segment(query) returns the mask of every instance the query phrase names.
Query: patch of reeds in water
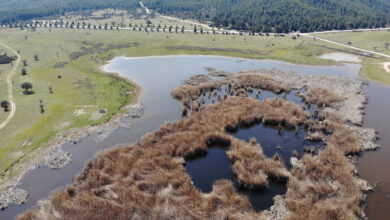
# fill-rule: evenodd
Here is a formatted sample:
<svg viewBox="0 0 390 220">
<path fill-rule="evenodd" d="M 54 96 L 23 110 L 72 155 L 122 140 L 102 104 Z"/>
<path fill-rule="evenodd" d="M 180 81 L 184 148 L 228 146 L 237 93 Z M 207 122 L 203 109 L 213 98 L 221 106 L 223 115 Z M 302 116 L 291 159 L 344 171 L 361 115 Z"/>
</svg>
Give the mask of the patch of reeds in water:
<svg viewBox="0 0 390 220">
<path fill-rule="evenodd" d="M 354 136 L 343 123 L 342 117 L 332 110 L 324 109 L 316 115 L 317 120 L 313 121 L 309 119 L 309 114 L 300 106 L 285 100 L 268 99 L 261 102 L 247 96 L 253 88 L 270 90 L 279 93 L 290 89 L 278 85 L 270 77 L 246 73 L 236 75 L 224 74 L 225 79 L 214 82 L 205 77 L 197 77 L 197 82 L 180 86 L 172 92 L 172 96 L 184 102 L 184 111 L 187 116 L 178 121 L 165 124 L 156 132 L 145 137 L 134 146 L 111 149 L 97 154 L 94 160 L 88 162 L 81 174 L 76 177 L 71 185 L 53 195 L 49 201 L 40 202 L 39 207 L 20 216 L 19 219 L 206 219 L 266 219 L 267 212 L 256 213 L 252 208 L 247 198 L 236 193 L 232 183 L 226 180 L 221 180 L 214 182 L 212 193 L 204 194 L 196 189 L 183 167 L 183 159 L 197 156 L 206 153 L 208 147 L 214 144 L 231 146 L 227 154 L 233 165 L 233 170 L 241 186 L 251 189 L 266 187 L 269 177 L 281 181 L 288 181 L 288 190 L 284 198 L 288 212 L 283 214 L 287 219 L 356 219 L 363 214 L 360 204 L 364 197 L 354 172 L 356 166 L 344 155 L 360 151 L 360 147 L 357 143 L 358 137 Z M 323 132 L 327 146 L 316 155 L 305 154 L 299 162 L 300 166 L 292 168 L 291 172 L 286 170 L 280 156 L 276 154 L 273 158 L 267 158 L 263 153 L 260 145 L 253 139 L 248 143 L 238 140 L 226 133 L 227 130 L 233 130 L 242 125 L 250 125 L 258 122 L 293 128 L 304 124 L 306 128 L 312 132 Z M 227 95 L 237 95 L 237 90 L 242 91 L 236 96 L 220 98 L 218 103 L 206 107 L 192 102 L 201 96 L 221 88 L 222 84 L 227 85 Z M 335 102 L 341 100 L 327 91 L 307 91 L 305 100 L 321 105 Z M 200 110 L 187 114 L 191 107 Z M 325 92 L 324 96 L 316 92 Z"/>
</svg>

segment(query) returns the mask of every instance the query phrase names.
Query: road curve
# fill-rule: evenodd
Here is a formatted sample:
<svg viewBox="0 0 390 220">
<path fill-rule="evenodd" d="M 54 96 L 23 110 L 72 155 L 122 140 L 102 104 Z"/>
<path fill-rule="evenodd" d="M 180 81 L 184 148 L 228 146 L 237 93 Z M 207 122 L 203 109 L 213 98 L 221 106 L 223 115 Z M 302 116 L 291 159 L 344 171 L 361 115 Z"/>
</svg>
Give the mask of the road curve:
<svg viewBox="0 0 390 220">
<path fill-rule="evenodd" d="M 7 81 L 8 89 L 8 98 L 11 106 L 11 110 L 10 113 L 6 119 L 0 125 L 0 130 L 5 127 L 14 116 L 16 111 L 16 105 L 13 99 L 13 92 L 12 77 L 13 75 L 16 71 L 19 65 L 21 58 L 19 54 L 17 52 L 7 45 L 1 42 L 0 43 L 0 44 L 14 53 L 17 57 L 17 59 L 14 65 L 13 64 L 13 68 L 9 73 L 6 80 Z"/>
</svg>

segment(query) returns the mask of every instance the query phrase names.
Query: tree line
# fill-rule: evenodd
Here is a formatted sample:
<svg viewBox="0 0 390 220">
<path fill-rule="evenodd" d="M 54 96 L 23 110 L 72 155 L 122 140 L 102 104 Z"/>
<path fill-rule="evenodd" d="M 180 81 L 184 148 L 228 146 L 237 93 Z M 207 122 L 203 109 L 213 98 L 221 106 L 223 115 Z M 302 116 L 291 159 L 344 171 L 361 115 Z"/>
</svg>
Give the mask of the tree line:
<svg viewBox="0 0 390 220">
<path fill-rule="evenodd" d="M 149 8 L 163 14 L 172 14 L 184 18 L 190 18 L 210 23 L 214 27 L 220 27 L 255 32 L 268 32 L 285 33 L 293 31 L 308 32 L 336 29 L 373 28 L 383 27 L 390 24 L 390 2 L 386 0 L 247 0 L 243 1 L 231 0 L 144 0 L 145 5 Z M 81 11 L 111 8 L 134 10 L 139 7 L 139 0 L 112 0 L 108 1 L 102 0 L 38 0 L 34 1 L 26 0 L 0 0 L 0 23 L 7 24 L 21 20 L 25 20 L 54 15 L 62 15 L 70 11 Z"/>
</svg>

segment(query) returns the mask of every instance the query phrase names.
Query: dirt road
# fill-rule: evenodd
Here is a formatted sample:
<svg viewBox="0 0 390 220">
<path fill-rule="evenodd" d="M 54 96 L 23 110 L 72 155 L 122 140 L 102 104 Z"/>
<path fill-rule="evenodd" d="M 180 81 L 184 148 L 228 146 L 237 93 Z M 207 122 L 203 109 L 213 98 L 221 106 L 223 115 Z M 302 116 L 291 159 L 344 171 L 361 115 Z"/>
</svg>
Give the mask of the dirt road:
<svg viewBox="0 0 390 220">
<path fill-rule="evenodd" d="M 0 130 L 5 127 L 14 116 L 16 111 L 16 105 L 13 99 L 13 90 L 12 77 L 16 71 L 19 65 L 21 58 L 19 54 L 17 52 L 7 45 L 1 42 L 0 43 L 0 44 L 14 53 L 17 57 L 17 59 L 13 66 L 13 68 L 9 73 L 6 80 L 7 80 L 8 90 L 8 98 L 11 106 L 10 111 L 10 113 L 6 119 L 0 125 Z"/>
</svg>

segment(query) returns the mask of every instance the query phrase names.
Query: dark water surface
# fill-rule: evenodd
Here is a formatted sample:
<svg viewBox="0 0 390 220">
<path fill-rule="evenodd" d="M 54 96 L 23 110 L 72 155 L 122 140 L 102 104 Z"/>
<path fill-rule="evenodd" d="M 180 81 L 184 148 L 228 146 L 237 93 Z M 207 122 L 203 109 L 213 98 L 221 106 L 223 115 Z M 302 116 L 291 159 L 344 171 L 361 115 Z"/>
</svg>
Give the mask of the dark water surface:
<svg viewBox="0 0 390 220">
<path fill-rule="evenodd" d="M 171 98 L 170 93 L 181 81 L 192 75 L 207 72 L 204 68 L 209 67 L 219 70 L 235 72 L 258 68 L 289 70 L 304 74 L 330 74 L 356 77 L 360 68 L 360 64 L 347 64 L 343 66 L 331 66 L 319 67 L 290 64 L 283 62 L 268 60 L 245 60 L 245 62 L 237 62 L 237 58 L 206 56 L 168 56 L 166 57 L 156 57 L 134 58 L 117 57 L 104 67 L 105 71 L 116 72 L 123 76 L 131 78 L 143 88 L 139 100 L 145 107 L 145 112 L 143 118 L 133 120 L 131 127 L 117 129 L 101 141 L 96 141 L 96 136 L 92 135 L 77 144 L 66 144 L 63 149 L 72 153 L 73 157 L 72 164 L 58 170 L 53 170 L 46 168 L 41 168 L 29 171 L 22 179 L 20 188 L 25 189 L 29 194 L 27 202 L 21 206 L 11 205 L 0 213 L 0 219 L 11 219 L 35 205 L 38 200 L 46 198 L 57 189 L 71 183 L 74 176 L 81 171 L 86 161 L 91 159 L 96 152 L 122 144 L 138 142 L 145 133 L 152 132 L 158 129 L 160 125 L 167 121 L 179 120 L 182 104 Z M 390 192 L 390 173 L 388 169 L 390 165 L 390 150 L 389 146 L 390 140 L 390 119 L 389 115 L 390 89 L 372 83 L 364 88 L 369 97 L 364 126 L 376 128 L 381 134 L 382 149 L 376 152 L 364 153 L 359 162 L 359 169 L 362 177 L 372 183 L 382 178 L 382 191 L 369 194 L 367 214 L 374 219 L 386 219 L 390 213 L 390 200 L 386 198 L 386 192 Z M 256 137 L 264 149 L 265 155 L 270 156 L 273 152 L 266 150 L 280 144 L 283 148 L 281 154 L 284 160 L 288 160 L 290 152 L 289 148 L 302 147 L 303 136 L 292 131 L 284 131 L 285 138 L 278 138 L 278 130 L 271 128 L 264 128 L 262 124 L 249 128 L 240 128 L 233 136 L 246 140 L 252 136 Z M 211 181 L 215 179 L 203 177 L 195 177 L 203 174 L 196 169 L 204 163 L 216 166 L 208 173 L 202 175 L 235 180 L 231 172 L 230 162 L 226 159 L 226 149 L 212 148 L 206 156 L 193 161 L 187 161 L 187 170 L 193 170 L 188 174 L 193 175 L 193 179 L 200 180 L 198 187 L 204 189 L 211 190 Z M 249 196 L 254 208 L 263 209 L 272 205 L 267 203 L 257 204 L 253 198 L 257 196 L 262 198 L 284 193 L 285 187 L 271 183 L 269 189 L 272 193 L 265 192 L 255 193 L 254 197 L 250 196 L 253 192 L 241 192 Z M 267 135 L 261 135 L 262 132 L 268 132 Z M 217 160 L 208 161 L 213 158 L 219 158 Z M 277 144 L 274 139 L 281 142 Z M 286 140 L 289 144 L 282 143 Z M 264 137 L 269 135 L 269 139 Z"/>
</svg>

